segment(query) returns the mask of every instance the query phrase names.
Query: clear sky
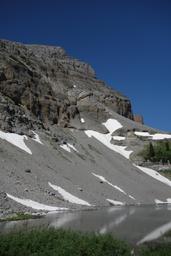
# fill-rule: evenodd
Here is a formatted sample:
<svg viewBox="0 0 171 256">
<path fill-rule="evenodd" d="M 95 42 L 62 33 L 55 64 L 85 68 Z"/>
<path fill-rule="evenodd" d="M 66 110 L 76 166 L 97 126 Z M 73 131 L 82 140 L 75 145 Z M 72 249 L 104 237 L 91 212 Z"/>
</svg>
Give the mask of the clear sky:
<svg viewBox="0 0 171 256">
<path fill-rule="evenodd" d="M 1 2 L 0 7 L 0 38 L 12 40 L 27 43 L 31 43 L 55 45 L 64 47 L 70 55 L 90 63 L 96 71 L 97 77 L 105 81 L 110 85 L 129 97 L 132 102 L 134 113 L 143 114 L 145 123 L 156 128 L 171 131 L 171 117 L 170 113 L 171 109 L 171 0 L 55 0 L 6 0 Z"/>
</svg>

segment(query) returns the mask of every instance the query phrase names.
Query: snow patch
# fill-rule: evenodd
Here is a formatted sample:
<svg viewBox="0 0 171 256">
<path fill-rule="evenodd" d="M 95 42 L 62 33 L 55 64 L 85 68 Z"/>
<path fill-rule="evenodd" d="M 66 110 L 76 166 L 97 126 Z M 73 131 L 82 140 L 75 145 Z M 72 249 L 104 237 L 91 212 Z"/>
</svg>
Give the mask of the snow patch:
<svg viewBox="0 0 171 256">
<path fill-rule="evenodd" d="M 108 119 L 106 122 L 102 123 L 108 130 L 111 135 L 114 131 L 118 130 L 118 129 L 123 127 L 117 120 L 113 119 Z"/>
<path fill-rule="evenodd" d="M 7 194 L 8 198 L 9 198 L 27 207 L 28 207 L 38 210 L 53 211 L 59 211 L 68 210 L 68 208 L 62 208 L 53 206 L 49 206 L 44 204 L 39 203 L 35 201 L 33 201 L 29 199 L 21 199 L 17 197 L 13 196 L 9 194 Z"/>
<path fill-rule="evenodd" d="M 68 147 L 72 149 L 77 152 L 79 151 L 72 145 L 73 144 L 68 143 L 67 142 Z"/>
<path fill-rule="evenodd" d="M 167 198 L 166 201 L 162 201 L 157 199 L 155 199 L 155 203 L 158 204 L 171 204 L 171 198 Z"/>
<path fill-rule="evenodd" d="M 85 123 L 85 122 L 84 118 L 82 118 L 80 119 L 81 123 Z"/>
<path fill-rule="evenodd" d="M 61 145 L 59 146 L 66 151 L 71 152 L 71 151 L 70 147 L 66 144 Z"/>
<path fill-rule="evenodd" d="M 121 136 L 113 136 L 112 138 L 115 140 L 120 141 L 125 140 L 125 137 Z"/>
<path fill-rule="evenodd" d="M 121 206 L 122 204 L 122 206 L 126 204 L 125 203 L 118 201 L 110 199 L 106 199 L 107 201 L 113 205 L 117 206 Z"/>
<path fill-rule="evenodd" d="M 114 185 L 107 180 L 106 179 L 106 178 L 100 175 L 96 174 L 92 172 L 92 176 L 93 175 L 98 178 L 103 182 L 106 183 L 111 186 L 125 195 L 129 196 L 131 199 L 135 200 L 135 198 L 133 196 L 129 195 L 122 189 L 118 186 L 116 185 Z"/>
<path fill-rule="evenodd" d="M 71 144 L 69 143 L 61 145 L 60 146 L 61 148 L 68 152 L 71 152 L 71 148 L 72 149 L 77 152 L 79 151 Z"/>
<path fill-rule="evenodd" d="M 44 144 L 42 143 L 39 136 L 36 132 L 32 131 L 34 135 L 34 138 L 31 139 L 42 145 Z"/>
<path fill-rule="evenodd" d="M 24 140 L 28 140 L 28 137 L 25 135 L 20 135 L 13 133 L 8 133 L 1 131 L 0 132 L 0 138 L 7 141 L 8 142 L 21 149 L 30 154 L 32 154 L 31 150 L 27 147 Z"/>
<path fill-rule="evenodd" d="M 58 191 L 59 195 L 60 193 L 62 197 L 66 200 L 72 203 L 82 205 L 90 206 L 92 205 L 88 203 L 88 202 L 81 199 L 73 195 L 66 191 L 62 188 L 58 186 L 51 184 L 53 183 L 48 182 L 49 186 L 53 188 L 54 190 Z"/>
<path fill-rule="evenodd" d="M 145 137 L 149 137 L 153 140 L 160 140 L 167 139 L 171 139 L 171 134 L 162 134 L 158 133 L 154 134 L 153 135 L 148 132 L 135 132 L 135 135 Z"/>
<path fill-rule="evenodd" d="M 104 145 L 110 149 L 120 154 L 126 158 L 127 159 L 129 159 L 130 155 L 133 151 L 130 151 L 126 150 L 126 146 L 121 146 L 115 145 L 111 143 L 112 137 L 112 133 L 118 129 L 122 127 L 122 126 L 117 120 L 113 119 L 109 119 L 103 124 L 109 131 L 109 133 L 107 134 L 103 134 L 96 131 L 90 130 L 88 130 L 84 131 L 87 136 L 91 138 L 92 137 L 93 137 L 99 141 Z"/>
<path fill-rule="evenodd" d="M 171 186 L 171 180 L 170 180 L 165 177 L 161 175 L 156 171 L 152 169 L 146 167 L 138 166 L 134 164 L 133 165 L 148 175 L 161 182 L 167 184 L 165 185 Z"/>
<path fill-rule="evenodd" d="M 113 187 L 122 193 L 126 195 L 128 194 L 122 189 L 116 185 L 114 185 L 107 180 L 106 181 L 105 177 L 102 176 L 94 173 L 92 172 L 93 175 L 98 178 L 103 182 L 108 184 L 109 185 Z"/>
</svg>

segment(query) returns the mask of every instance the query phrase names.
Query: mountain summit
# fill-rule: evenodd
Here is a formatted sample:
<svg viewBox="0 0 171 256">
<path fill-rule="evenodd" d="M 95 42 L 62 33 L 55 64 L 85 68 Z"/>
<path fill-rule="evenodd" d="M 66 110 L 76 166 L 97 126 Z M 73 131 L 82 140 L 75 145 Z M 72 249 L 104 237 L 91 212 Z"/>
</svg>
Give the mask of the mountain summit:
<svg viewBox="0 0 171 256">
<path fill-rule="evenodd" d="M 110 205 L 169 203 L 171 199 L 170 181 L 155 171 L 141 165 L 141 160 L 136 154 L 144 145 L 149 140 L 171 139 L 171 135 L 162 133 L 141 124 L 133 121 L 134 117 L 130 100 L 119 92 L 107 86 L 105 82 L 97 79 L 95 72 L 90 65 L 68 56 L 64 49 L 60 47 L 37 45 L 26 45 L 1 39 L 0 44 L 0 209 L 3 214 L 18 211 L 52 211 L 83 207 L 105 206 Z"/>
</svg>

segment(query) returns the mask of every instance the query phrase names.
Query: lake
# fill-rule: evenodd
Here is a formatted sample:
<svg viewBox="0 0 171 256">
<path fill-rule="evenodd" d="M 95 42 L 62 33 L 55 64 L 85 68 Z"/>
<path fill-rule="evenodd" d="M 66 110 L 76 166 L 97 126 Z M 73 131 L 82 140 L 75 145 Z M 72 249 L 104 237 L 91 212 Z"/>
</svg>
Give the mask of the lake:
<svg viewBox="0 0 171 256">
<path fill-rule="evenodd" d="M 29 230 L 35 228 L 62 228 L 67 229 L 78 230 L 84 232 L 95 232 L 101 234 L 111 233 L 115 237 L 125 240 L 132 244 L 140 244 L 146 241 L 151 241 L 158 238 L 171 229 L 171 206 L 129 206 L 121 207 L 117 206 L 113 207 L 107 207 L 94 210 L 75 211 L 56 213 L 52 213 L 48 214 L 44 217 L 37 219 L 33 219 L 20 221 L 0 222 L 0 233 L 4 233 L 17 231 L 22 230 Z"/>
</svg>

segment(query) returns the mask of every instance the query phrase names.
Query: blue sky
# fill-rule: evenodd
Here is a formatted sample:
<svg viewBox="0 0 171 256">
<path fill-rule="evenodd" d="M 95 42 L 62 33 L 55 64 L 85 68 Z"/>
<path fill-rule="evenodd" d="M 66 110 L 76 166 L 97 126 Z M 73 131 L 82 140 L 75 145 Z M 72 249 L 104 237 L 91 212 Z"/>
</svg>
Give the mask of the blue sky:
<svg viewBox="0 0 171 256">
<path fill-rule="evenodd" d="M 55 45 L 64 47 L 70 55 L 90 63 L 96 71 L 97 77 L 105 81 L 114 88 L 120 91 L 131 99 L 134 112 L 144 116 L 145 123 L 159 129 L 171 131 L 171 121 L 170 117 L 171 103 L 171 0 L 61 0 L 21 0 L 7 0 L 1 2 L 0 11 L 0 38 L 29 43 L 33 43 Z"/>
</svg>

